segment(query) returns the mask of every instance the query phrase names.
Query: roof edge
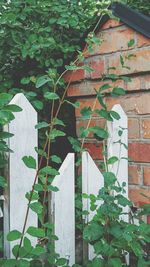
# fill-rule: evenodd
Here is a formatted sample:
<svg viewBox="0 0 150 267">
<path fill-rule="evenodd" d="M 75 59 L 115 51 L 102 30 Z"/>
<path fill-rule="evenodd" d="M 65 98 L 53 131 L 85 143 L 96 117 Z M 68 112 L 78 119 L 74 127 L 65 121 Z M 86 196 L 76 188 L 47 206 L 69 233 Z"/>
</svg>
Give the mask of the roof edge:
<svg viewBox="0 0 150 267">
<path fill-rule="evenodd" d="M 120 18 L 121 21 L 140 33 L 149 38 L 150 38 L 150 17 L 143 14 L 135 10 L 134 10 L 126 5 L 120 3 L 114 2 L 110 7 L 110 8 L 112 11 L 113 15 Z M 108 15 L 107 18 L 108 20 Z"/>
</svg>

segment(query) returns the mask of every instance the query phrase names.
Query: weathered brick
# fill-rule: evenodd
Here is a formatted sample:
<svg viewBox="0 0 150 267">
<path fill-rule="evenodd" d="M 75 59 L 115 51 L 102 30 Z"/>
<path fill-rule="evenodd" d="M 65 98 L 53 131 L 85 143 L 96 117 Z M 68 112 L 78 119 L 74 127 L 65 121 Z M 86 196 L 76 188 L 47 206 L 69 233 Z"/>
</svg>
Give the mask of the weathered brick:
<svg viewBox="0 0 150 267">
<path fill-rule="evenodd" d="M 150 39 L 139 33 L 136 33 L 137 37 L 137 47 L 150 46 Z"/>
<path fill-rule="evenodd" d="M 135 143 L 130 143 L 129 146 L 129 157 L 130 157 L 132 161 L 137 162 L 141 162 L 150 163 L 150 143 L 143 143 L 133 142 Z"/>
<path fill-rule="evenodd" d="M 142 122 L 142 134 L 143 138 L 148 139 L 150 139 L 150 116 L 149 118 L 143 119 Z"/>
<path fill-rule="evenodd" d="M 132 115 L 139 115 L 150 114 L 150 104 L 149 106 L 150 100 L 150 93 L 148 92 L 146 93 L 137 94 L 131 95 L 127 95 L 120 97 L 107 97 L 105 100 L 109 110 L 116 104 L 120 104 L 126 113 Z M 93 106 L 95 99 L 96 98 L 88 98 L 80 99 L 79 97 L 80 104 L 81 102 L 80 109 L 79 107 L 76 111 L 76 116 L 79 117 L 80 117 L 80 111 L 82 108 L 90 106 L 91 107 Z M 100 109 L 101 107 L 98 100 L 95 108 Z"/>
<path fill-rule="evenodd" d="M 131 78 L 131 82 L 126 83 L 125 89 L 128 91 L 136 91 L 142 89 L 145 89 L 143 88 L 142 88 L 141 81 L 141 77 L 139 76 L 140 77 L 136 77 L 132 78 L 134 77 Z"/>
<path fill-rule="evenodd" d="M 110 19 L 99 29 L 101 30 L 105 30 L 105 29 L 117 27 L 122 25 L 122 23 L 118 20 Z"/>
<path fill-rule="evenodd" d="M 140 73 L 148 71 L 150 71 L 150 60 L 149 62 L 150 54 L 150 48 L 146 48 L 148 49 L 140 50 L 134 50 L 133 49 L 132 54 L 135 55 L 129 59 L 126 58 L 132 53 L 129 52 L 124 52 L 121 54 L 125 60 L 125 66 L 129 67 L 127 68 L 123 68 L 121 67 L 120 58 L 120 53 L 114 54 L 110 56 L 109 57 L 109 68 L 112 67 L 116 67 L 116 69 L 115 71 L 111 70 L 111 73 L 115 72 L 113 73 L 120 75 L 125 75 L 133 73 Z"/>
<path fill-rule="evenodd" d="M 142 77 L 142 80 L 144 84 L 144 89 L 149 90 L 150 88 L 150 75 L 148 74 L 149 75 L 144 75 L 146 76 Z"/>
<path fill-rule="evenodd" d="M 100 32 L 101 33 L 97 35 L 102 41 L 101 45 L 99 45 L 95 46 L 93 54 L 103 54 L 107 53 L 107 54 L 118 51 L 122 51 L 132 49 L 135 45 L 133 47 L 129 48 L 128 47 L 128 43 L 130 40 L 135 38 L 135 31 L 129 28 L 121 28 L 110 31 Z"/>
<path fill-rule="evenodd" d="M 128 121 L 128 133 L 129 139 L 136 139 L 140 137 L 140 129 L 139 120 L 134 118 L 129 118 Z"/>
<path fill-rule="evenodd" d="M 130 28 L 126 28 L 122 27 L 114 30 L 101 31 L 97 34 L 97 38 L 99 38 L 101 42 L 99 45 L 94 44 L 93 47 L 93 51 L 91 52 L 89 52 L 85 47 L 84 51 L 84 55 L 85 57 L 89 57 L 92 55 L 98 55 L 114 53 L 114 52 L 121 51 L 129 50 L 134 48 L 136 43 L 131 47 L 129 49 L 128 44 L 128 43 L 131 39 L 135 39 L 135 31 Z"/>
<path fill-rule="evenodd" d="M 90 154 L 93 159 L 96 159 L 103 160 L 103 156 L 102 154 L 103 148 L 103 144 L 99 143 L 95 144 L 96 143 L 92 144 L 94 143 L 85 143 L 84 146 L 84 148 L 86 148 Z"/>
<path fill-rule="evenodd" d="M 104 82 L 102 81 L 83 81 L 80 83 L 75 84 L 71 84 L 68 90 L 67 95 L 71 97 L 74 96 L 87 96 L 94 95 L 96 94 L 95 89 L 99 89 L 104 83 L 109 83 L 109 84 L 111 87 L 112 88 L 117 86 L 125 89 L 128 91 L 136 91 L 141 89 L 147 89 L 150 88 L 150 76 L 148 81 L 147 75 L 145 79 L 145 75 L 142 79 L 144 79 L 145 83 L 147 84 L 147 88 L 145 84 L 144 88 L 141 88 L 141 77 L 135 77 L 131 79 L 131 82 L 126 83 L 122 80 L 118 80 L 114 82 L 108 80 Z M 109 92 L 111 89 L 106 91 L 104 92 Z M 146 79 L 147 77 L 147 81 Z"/>
<path fill-rule="evenodd" d="M 140 206 L 144 204 L 150 204 L 150 189 L 136 188 L 130 188 L 129 186 L 129 197 L 132 202 L 135 202 L 133 203 L 137 206 Z M 142 193 L 149 197 L 149 198 L 144 197 L 141 193 Z"/>
<path fill-rule="evenodd" d="M 141 179 L 142 171 L 141 166 L 137 165 L 130 165 L 129 168 L 129 184 L 136 185 L 140 184 L 141 183 Z"/>
<path fill-rule="evenodd" d="M 150 100 L 150 93 L 148 92 L 146 93 L 134 94 L 130 95 L 126 95 L 123 97 L 111 98 L 111 97 L 106 99 L 106 103 L 108 104 L 109 109 L 113 107 L 112 106 L 116 104 L 120 104 L 124 110 L 127 114 L 141 115 L 148 114 L 146 115 L 150 114 L 150 104 L 149 106 Z"/>
<path fill-rule="evenodd" d="M 147 167 L 147 166 L 143 168 L 143 172 L 144 178 L 143 176 L 144 184 L 145 185 L 150 186 L 150 167 Z"/>
<path fill-rule="evenodd" d="M 105 64 L 104 60 L 100 59 L 101 60 L 92 60 L 89 64 L 90 66 L 93 70 L 90 75 L 91 79 L 94 79 L 101 78 L 102 75 L 105 71 Z"/>
</svg>

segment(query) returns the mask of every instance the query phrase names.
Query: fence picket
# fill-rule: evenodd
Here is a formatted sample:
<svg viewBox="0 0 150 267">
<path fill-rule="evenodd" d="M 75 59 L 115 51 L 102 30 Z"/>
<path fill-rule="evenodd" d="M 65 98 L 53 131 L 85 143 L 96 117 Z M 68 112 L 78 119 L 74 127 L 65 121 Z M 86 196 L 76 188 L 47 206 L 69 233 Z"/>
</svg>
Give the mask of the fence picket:
<svg viewBox="0 0 150 267">
<path fill-rule="evenodd" d="M 126 193 L 124 193 L 124 197 L 128 198 L 128 159 L 127 161 L 128 155 L 128 124 L 127 117 L 121 106 L 118 104 L 114 106 L 112 110 L 116 112 L 120 115 L 120 119 L 118 120 L 114 119 L 114 121 L 112 122 L 108 122 L 107 125 L 109 133 L 109 137 L 107 145 L 108 149 L 108 155 L 109 157 L 116 156 L 119 160 L 119 161 L 109 166 L 109 171 L 111 171 L 115 173 L 120 184 L 121 186 L 124 181 L 126 184 L 126 188 L 125 186 Z M 126 221 L 128 221 L 128 215 L 123 215 L 122 218 Z M 124 212 L 128 212 L 128 208 L 126 207 L 125 206 L 124 211 Z M 120 137 L 118 132 L 122 130 L 122 134 L 120 133 Z M 121 144 L 117 142 L 121 139 Z"/>
<path fill-rule="evenodd" d="M 99 191 L 104 185 L 104 180 L 102 175 L 95 163 L 91 157 L 88 152 L 83 152 L 82 155 L 82 193 L 88 194 L 88 195 L 92 194 L 96 196 L 97 196 Z M 90 210 L 90 200 L 85 198 L 83 198 L 83 210 L 87 210 L 89 213 L 90 214 L 83 217 L 83 218 L 85 222 L 86 223 L 90 222 L 92 219 L 95 213 Z M 90 260 L 94 257 L 94 253 L 93 248 L 90 244 L 88 247 L 88 257 Z M 98 205 L 101 205 L 102 202 L 100 201 L 99 200 Z"/>
<path fill-rule="evenodd" d="M 10 243 L 8 242 L 6 237 L 8 232 L 16 229 L 22 231 L 25 215 L 27 207 L 27 200 L 25 197 L 26 192 L 29 192 L 32 188 L 33 181 L 35 176 L 35 170 L 27 168 L 24 164 L 22 160 L 22 156 L 33 156 L 37 160 L 37 156 L 34 147 L 37 147 L 38 142 L 37 139 L 37 131 L 34 126 L 37 124 L 37 113 L 23 94 L 19 92 L 12 100 L 9 104 L 15 104 L 21 107 L 22 111 L 18 113 L 15 113 L 15 119 L 8 125 L 6 130 L 15 135 L 9 139 L 9 145 L 13 152 L 8 154 L 8 166 L 6 175 L 7 177 L 8 187 L 4 194 L 4 252 L 4 256 L 8 258 L 12 257 L 12 247 L 19 242 L 14 241 Z M 28 219 L 27 226 L 37 226 L 37 215 L 30 210 Z M 30 239 L 33 245 L 34 245 L 36 241 L 34 237 Z"/>
<path fill-rule="evenodd" d="M 69 153 L 60 168 L 59 171 L 60 174 L 55 177 L 52 185 L 59 188 L 59 192 L 52 192 L 51 197 L 51 211 L 52 221 L 54 224 L 55 229 L 54 230 L 55 235 L 60 239 L 55 242 L 55 247 L 56 253 L 60 253 L 60 256 L 68 259 L 70 265 L 73 265 L 75 262 L 75 201 L 75 171 L 74 164 L 75 166 L 74 157 L 74 153 Z"/>
</svg>

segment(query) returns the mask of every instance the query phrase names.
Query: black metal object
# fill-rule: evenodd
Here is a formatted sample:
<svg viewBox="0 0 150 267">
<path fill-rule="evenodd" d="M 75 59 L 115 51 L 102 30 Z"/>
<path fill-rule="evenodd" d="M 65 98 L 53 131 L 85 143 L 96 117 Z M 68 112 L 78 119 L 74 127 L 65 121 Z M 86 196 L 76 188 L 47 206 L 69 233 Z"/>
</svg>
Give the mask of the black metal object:
<svg viewBox="0 0 150 267">
<path fill-rule="evenodd" d="M 110 8 L 112 11 L 113 15 L 120 18 L 121 21 L 142 34 L 147 37 L 150 38 L 150 16 L 147 16 L 138 12 L 139 11 L 134 10 L 126 5 L 119 3 L 113 3 Z"/>
</svg>

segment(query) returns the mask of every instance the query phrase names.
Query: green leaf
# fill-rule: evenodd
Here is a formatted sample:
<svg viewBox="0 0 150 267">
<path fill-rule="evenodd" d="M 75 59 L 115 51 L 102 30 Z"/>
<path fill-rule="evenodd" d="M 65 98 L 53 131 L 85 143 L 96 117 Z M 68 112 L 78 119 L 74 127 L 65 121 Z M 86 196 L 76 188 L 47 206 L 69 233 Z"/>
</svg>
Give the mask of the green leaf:
<svg viewBox="0 0 150 267">
<path fill-rule="evenodd" d="M 59 175 L 59 172 L 55 169 L 50 166 L 47 166 L 43 168 L 39 171 L 43 174 L 48 174 L 54 176 Z"/>
<path fill-rule="evenodd" d="M 90 126 L 89 131 L 94 133 L 94 134 L 100 138 L 101 138 L 103 139 L 108 138 L 108 132 L 102 128 L 98 126 L 93 126 L 95 127 L 91 127 Z"/>
<path fill-rule="evenodd" d="M 41 122 L 39 122 L 36 126 L 35 124 L 35 129 L 38 129 L 47 128 L 49 125 L 47 122 L 43 121 Z"/>
<path fill-rule="evenodd" d="M 25 77 L 21 79 L 21 84 L 26 85 L 30 83 L 30 77 Z"/>
<path fill-rule="evenodd" d="M 111 172 L 104 172 L 103 174 L 104 180 L 107 186 L 108 185 L 109 186 L 114 184 L 116 181 L 117 180 L 115 174 Z"/>
<path fill-rule="evenodd" d="M 62 132 L 64 131 L 58 130 L 55 128 L 50 132 L 51 133 L 47 136 L 52 140 L 56 139 L 54 138 L 62 137 L 66 135 L 66 133 Z"/>
<path fill-rule="evenodd" d="M 32 247 L 30 239 L 29 239 L 26 237 L 25 236 L 23 242 L 24 248 L 28 254 L 29 253 L 30 253 L 32 249 Z"/>
<path fill-rule="evenodd" d="M 60 258 L 56 261 L 56 265 L 59 266 L 65 266 L 63 265 L 67 264 L 67 259 L 64 258 Z"/>
<path fill-rule="evenodd" d="M 120 259 L 121 258 L 113 258 L 108 260 L 108 264 L 111 264 L 108 266 L 117 267 L 122 267 L 122 263 Z"/>
<path fill-rule="evenodd" d="M 38 245 L 32 250 L 32 254 L 38 256 L 45 253 L 46 251 L 47 250 L 43 247 L 39 245 Z"/>
<path fill-rule="evenodd" d="M 88 226 L 86 226 L 83 232 L 83 236 L 84 240 L 91 242 L 91 241 L 95 241 L 102 237 L 102 236 L 104 232 L 104 228 L 102 226 L 95 222 L 90 223 Z"/>
<path fill-rule="evenodd" d="M 57 118 L 55 118 L 53 124 L 54 122 L 54 126 L 55 125 L 65 126 L 64 122 L 61 120 Z"/>
<path fill-rule="evenodd" d="M 128 48 L 132 47 L 133 45 L 134 47 L 135 41 L 134 39 L 130 39 L 130 41 L 128 43 Z"/>
<path fill-rule="evenodd" d="M 99 258 L 96 258 L 92 260 L 92 266 L 90 267 L 104 267 L 105 265 L 104 264 L 104 260 Z"/>
<path fill-rule="evenodd" d="M 71 143 L 72 147 L 75 152 L 81 152 L 81 143 L 79 141 L 72 137 L 68 137 L 69 142 Z"/>
<path fill-rule="evenodd" d="M 131 246 L 131 248 L 136 256 L 139 257 L 142 255 L 143 255 L 143 251 L 141 246 L 139 242 L 135 241 L 132 241 Z"/>
<path fill-rule="evenodd" d="M 79 108 L 80 106 L 80 102 L 76 101 L 78 102 L 73 103 L 67 100 L 63 101 L 69 104 L 75 108 Z"/>
<path fill-rule="evenodd" d="M 8 260 L 4 261 L 4 265 L 3 263 L 2 267 L 16 267 L 17 261 L 16 259 L 6 259 Z"/>
<path fill-rule="evenodd" d="M 119 87 L 114 87 L 111 94 L 114 96 L 126 95 L 125 94 L 126 92 L 123 88 Z"/>
<path fill-rule="evenodd" d="M 36 169 L 36 160 L 31 156 L 24 156 L 22 159 L 25 165 L 29 168 Z"/>
<path fill-rule="evenodd" d="M 120 62 L 123 67 L 124 65 L 124 59 L 122 55 L 120 55 Z"/>
<path fill-rule="evenodd" d="M 111 86 L 107 83 L 108 84 L 103 84 L 99 89 L 99 91 L 107 90 L 111 88 Z"/>
<path fill-rule="evenodd" d="M 44 95 L 45 98 L 49 100 L 55 100 L 59 99 L 59 97 L 56 93 L 50 92 L 46 92 Z"/>
<path fill-rule="evenodd" d="M 6 139 L 11 137 L 15 135 L 14 134 L 7 132 L 0 132 L 0 139 Z"/>
<path fill-rule="evenodd" d="M 51 79 L 46 75 L 39 77 L 36 82 L 36 88 L 39 88 L 47 83 L 51 81 Z"/>
<path fill-rule="evenodd" d="M 6 179 L 4 177 L 0 176 L 0 187 L 5 188 L 7 184 Z"/>
<path fill-rule="evenodd" d="M 41 203 L 37 202 L 32 202 L 34 203 L 30 203 L 29 207 L 36 213 L 39 215 L 40 214 L 42 214 L 43 209 L 43 205 L 42 207 Z"/>
<path fill-rule="evenodd" d="M 10 241 L 12 241 L 20 239 L 22 235 L 22 233 L 16 230 L 12 230 L 14 231 L 10 231 L 7 236 L 7 240 Z"/>
<path fill-rule="evenodd" d="M 117 162 L 118 161 L 118 157 L 114 156 L 112 156 L 112 157 L 108 159 L 107 164 L 113 164 Z"/>
<path fill-rule="evenodd" d="M 82 118 L 80 119 L 86 120 L 90 118 L 92 114 L 92 112 L 91 107 L 85 107 L 81 110 L 80 114 L 81 112 Z"/>
<path fill-rule="evenodd" d="M 61 158 L 56 155 L 52 155 L 54 156 L 51 156 L 51 160 L 54 162 L 60 164 L 58 163 L 62 163 L 62 162 Z"/>
<path fill-rule="evenodd" d="M 0 107 L 1 107 L 7 104 L 11 101 L 12 97 L 12 95 L 7 93 L 1 93 L 0 96 Z"/>
<path fill-rule="evenodd" d="M 49 191 L 58 192 L 59 190 L 59 188 L 55 186 L 49 185 L 48 188 Z"/>
<path fill-rule="evenodd" d="M 22 108 L 17 105 L 13 104 L 10 104 L 6 106 L 2 109 L 13 112 L 21 112 L 22 110 Z"/>
<path fill-rule="evenodd" d="M 65 69 L 68 70 L 72 71 L 77 70 L 82 68 L 83 67 L 79 67 L 75 65 L 65 65 Z"/>
<path fill-rule="evenodd" d="M 111 117 L 117 120 L 121 119 L 120 118 L 120 115 L 116 112 L 112 110 L 110 112 Z"/>
<path fill-rule="evenodd" d="M 96 113 L 103 118 L 104 118 L 109 121 L 113 121 L 112 117 L 110 116 L 110 112 L 105 109 L 100 109 L 102 110 L 96 110 Z"/>
<path fill-rule="evenodd" d="M 33 226 L 31 226 L 27 229 L 27 233 L 32 236 L 35 237 L 40 237 L 38 238 L 42 237 L 40 238 L 45 237 L 45 231 L 41 228 L 37 228 Z"/>
<path fill-rule="evenodd" d="M 33 105 L 36 109 L 41 110 L 43 109 L 43 105 L 42 101 L 37 100 L 35 100 L 33 101 L 32 102 Z"/>
<path fill-rule="evenodd" d="M 30 267 L 30 262 L 24 259 L 19 259 L 17 262 L 17 267 Z"/>
</svg>

